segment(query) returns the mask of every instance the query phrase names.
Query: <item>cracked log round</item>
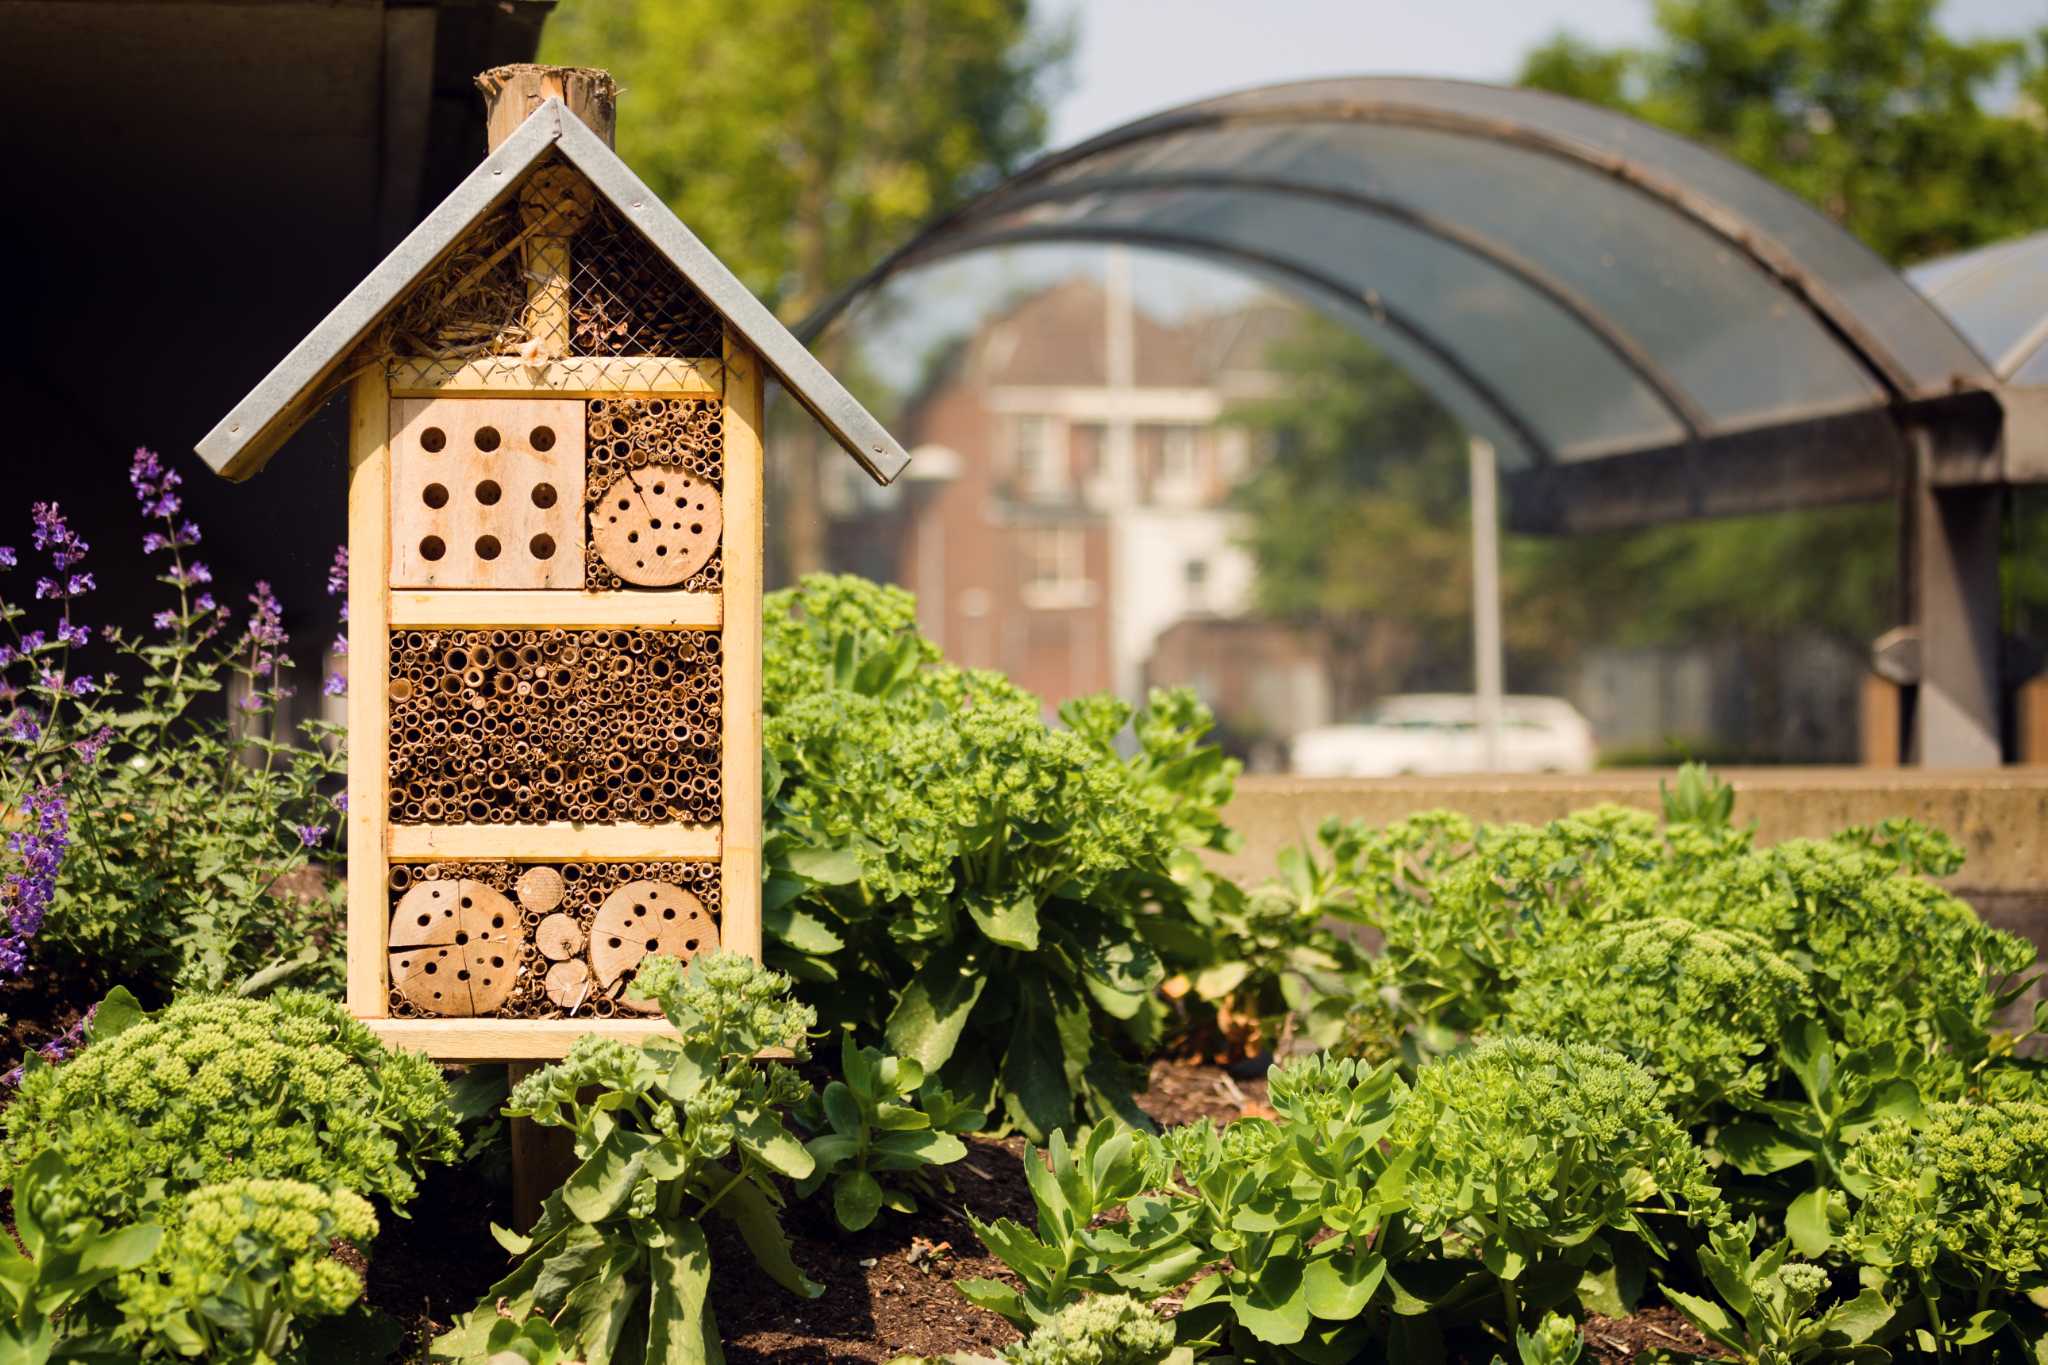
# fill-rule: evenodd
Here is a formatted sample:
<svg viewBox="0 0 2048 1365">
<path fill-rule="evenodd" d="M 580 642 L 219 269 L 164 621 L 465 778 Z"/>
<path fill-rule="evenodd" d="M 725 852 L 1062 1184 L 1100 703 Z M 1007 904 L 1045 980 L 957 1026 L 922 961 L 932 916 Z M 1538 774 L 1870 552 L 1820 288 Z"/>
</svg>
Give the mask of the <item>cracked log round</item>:
<svg viewBox="0 0 2048 1365">
<path fill-rule="evenodd" d="M 555 962 L 562 962 L 575 958 L 584 946 L 584 932 L 570 915 L 563 913 L 553 913 L 542 920 L 535 930 L 536 946 L 543 956 Z"/>
<path fill-rule="evenodd" d="M 604 563 L 630 585 L 662 588 L 680 583 L 703 566 L 717 548 L 722 527 L 722 505 L 717 489 L 676 466 L 652 466 L 627 472 L 609 486 L 591 512 L 591 537 Z"/>
<path fill-rule="evenodd" d="M 595 983 L 588 965 L 579 958 L 554 963 L 550 966 L 544 980 L 545 993 L 553 1003 L 565 1011 L 577 1011 L 595 991 Z"/>
<path fill-rule="evenodd" d="M 415 884 L 400 900 L 393 914 L 388 940 L 391 979 L 403 997 L 423 1012 L 452 1018 L 495 1012 L 509 996 L 516 981 L 520 919 L 512 900 L 482 882 L 467 879 L 435 879 Z"/>
<path fill-rule="evenodd" d="M 535 866 L 522 873 L 515 885 L 515 891 L 521 905 L 530 912 L 544 915 L 556 908 L 564 897 L 564 883 L 560 873 L 552 867 Z"/>
<path fill-rule="evenodd" d="M 635 880 L 619 887 L 606 898 L 593 920 L 589 958 L 600 987 L 616 999 L 622 1009 L 648 1014 L 660 1012 L 653 1004 L 627 998 L 625 992 L 642 957 L 661 952 L 686 961 L 700 953 L 715 950 L 719 945 L 717 926 L 696 895 L 663 881 Z"/>
</svg>

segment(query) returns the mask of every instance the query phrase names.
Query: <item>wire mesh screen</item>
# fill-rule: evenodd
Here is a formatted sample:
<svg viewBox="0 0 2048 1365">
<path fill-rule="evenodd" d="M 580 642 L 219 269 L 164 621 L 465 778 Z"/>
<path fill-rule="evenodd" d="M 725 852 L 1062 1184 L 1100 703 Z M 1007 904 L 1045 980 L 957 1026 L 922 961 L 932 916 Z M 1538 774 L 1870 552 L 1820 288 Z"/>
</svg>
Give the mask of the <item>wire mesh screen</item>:
<svg viewBox="0 0 2048 1365">
<path fill-rule="evenodd" d="M 449 377 L 464 369 L 501 370 L 525 387 L 545 387 L 534 361 L 561 355 L 563 339 L 547 316 L 535 313 L 566 293 L 566 354 L 579 357 L 670 359 L 695 362 L 695 368 L 679 364 L 665 380 L 683 388 L 702 381 L 705 365 L 715 374 L 723 346 L 723 319 L 704 296 L 566 162 L 542 162 L 505 204 L 477 224 L 394 309 L 367 348 L 374 356 L 437 363 Z M 568 264 L 566 291 L 557 271 L 565 253 Z"/>
<path fill-rule="evenodd" d="M 389 870 L 389 904 L 395 915 L 409 890 L 426 883 L 480 882 L 514 905 L 516 922 L 506 947 L 512 964 L 511 983 L 501 1002 L 477 1013 L 510 1018 L 610 1018 L 645 1013 L 644 1009 L 623 1002 L 635 970 L 618 955 L 623 946 L 601 916 L 608 904 L 620 909 L 615 894 L 636 883 L 655 883 L 690 893 L 710 916 L 709 932 L 699 940 L 658 941 L 653 950 L 684 956 L 717 947 L 718 926 L 722 923 L 718 864 L 709 862 L 637 861 L 537 864 L 482 860 L 395 863 Z M 393 980 L 388 993 L 390 1014 L 403 1018 L 431 1017 L 451 1011 L 432 1008 L 433 1001 Z M 550 889 L 542 898 L 528 893 L 535 882 Z"/>
<path fill-rule="evenodd" d="M 637 230 L 623 220 L 607 201 L 596 199 L 588 223 L 573 239 L 570 302 L 572 352 L 579 355 L 604 356 L 624 355 L 717 357 L 723 349 L 723 320 L 710 304 Z"/>
<path fill-rule="evenodd" d="M 390 818 L 396 824 L 530 823 L 554 821 L 714 822 L 720 818 L 721 638 L 711 631 L 578 631 L 543 629 L 394 631 L 391 635 L 389 696 Z"/>
</svg>

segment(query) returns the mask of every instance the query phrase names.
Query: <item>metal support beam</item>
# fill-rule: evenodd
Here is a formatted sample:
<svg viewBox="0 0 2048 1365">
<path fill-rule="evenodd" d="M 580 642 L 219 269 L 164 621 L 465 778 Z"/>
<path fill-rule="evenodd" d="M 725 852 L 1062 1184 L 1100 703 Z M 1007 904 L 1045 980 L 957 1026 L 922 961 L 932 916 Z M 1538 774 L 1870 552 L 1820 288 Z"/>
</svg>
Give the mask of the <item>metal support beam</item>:
<svg viewBox="0 0 2048 1365">
<path fill-rule="evenodd" d="M 1911 575 L 1913 620 L 1920 630 L 1922 667 L 1914 713 L 1914 750 L 1918 765 L 1931 768 L 1996 767 L 2002 762 L 1999 634 L 2001 625 L 1999 559 L 2003 492 L 1995 487 L 1938 487 L 1933 480 L 1934 440 L 1925 427 L 1912 430 L 1914 476 L 1907 497 L 1910 534 L 1903 538 L 1903 572 Z"/>
<path fill-rule="evenodd" d="M 1491 444 L 1478 438 L 1468 439 L 1472 548 L 1475 694 L 1483 771 L 1495 772 L 1500 770 L 1503 680 L 1504 676 L 1499 561 L 1498 483 L 1495 452 Z"/>
</svg>

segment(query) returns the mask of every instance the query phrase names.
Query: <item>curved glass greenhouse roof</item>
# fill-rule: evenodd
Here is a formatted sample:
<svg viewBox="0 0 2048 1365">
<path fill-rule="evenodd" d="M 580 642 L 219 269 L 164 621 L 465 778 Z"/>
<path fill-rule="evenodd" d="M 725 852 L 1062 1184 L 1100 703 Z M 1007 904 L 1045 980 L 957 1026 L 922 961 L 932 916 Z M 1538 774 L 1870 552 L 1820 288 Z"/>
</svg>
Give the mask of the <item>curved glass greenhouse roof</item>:
<svg viewBox="0 0 2048 1365">
<path fill-rule="evenodd" d="M 1210 257 L 1284 288 L 1380 345 L 1499 454 L 1515 523 L 1536 530 L 1620 524 L 1888 494 L 1898 470 L 1900 413 L 1997 382 L 1989 365 L 1940 310 L 1849 234 L 1793 196 L 1715 153 L 1621 115 L 1546 93 L 1441 80 L 1354 78 L 1271 87 L 1224 96 L 1143 119 L 1047 157 L 925 230 L 805 325 L 812 336 L 862 293 L 906 272 L 970 252 L 1021 243 L 1122 243 Z"/>
<path fill-rule="evenodd" d="M 1906 271 L 1906 277 L 1943 310 L 1988 361 L 1998 379 L 2015 385 L 2048 385 L 2048 231 L 1929 261 Z"/>
</svg>

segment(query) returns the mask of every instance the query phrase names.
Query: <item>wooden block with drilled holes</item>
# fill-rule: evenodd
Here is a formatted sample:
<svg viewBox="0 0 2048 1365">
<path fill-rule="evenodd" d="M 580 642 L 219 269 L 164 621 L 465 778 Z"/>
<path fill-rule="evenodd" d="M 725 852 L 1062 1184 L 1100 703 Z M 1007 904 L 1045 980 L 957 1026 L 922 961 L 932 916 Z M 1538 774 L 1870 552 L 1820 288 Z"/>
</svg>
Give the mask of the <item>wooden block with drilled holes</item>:
<svg viewBox="0 0 2048 1365">
<path fill-rule="evenodd" d="M 603 901 L 592 921 L 589 956 L 599 986 L 617 999 L 621 1008 L 644 1013 L 656 1012 L 653 1005 L 625 998 L 624 991 L 641 959 L 653 953 L 667 954 L 686 962 L 699 953 L 714 951 L 720 946 L 717 926 L 696 895 L 666 882 L 635 880 L 618 887 Z"/>
<path fill-rule="evenodd" d="M 402 996 L 425 1014 L 462 1018 L 498 1009 L 509 997 L 516 978 L 520 917 L 510 899 L 486 884 L 468 879 L 434 879 L 416 884 L 405 893 L 394 910 L 388 932 L 391 978 Z"/>
<path fill-rule="evenodd" d="M 391 587 L 398 588 L 578 589 L 583 581 L 585 433 L 582 403 L 573 400 L 512 398 L 416 399 L 391 400 Z"/>
<path fill-rule="evenodd" d="M 682 582 L 706 563 L 718 546 L 722 525 L 722 507 L 718 490 L 674 466 L 653 466 L 624 473 L 606 488 L 591 513 L 591 536 L 604 563 L 630 585 L 662 588 Z"/>
</svg>

